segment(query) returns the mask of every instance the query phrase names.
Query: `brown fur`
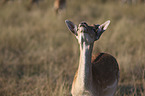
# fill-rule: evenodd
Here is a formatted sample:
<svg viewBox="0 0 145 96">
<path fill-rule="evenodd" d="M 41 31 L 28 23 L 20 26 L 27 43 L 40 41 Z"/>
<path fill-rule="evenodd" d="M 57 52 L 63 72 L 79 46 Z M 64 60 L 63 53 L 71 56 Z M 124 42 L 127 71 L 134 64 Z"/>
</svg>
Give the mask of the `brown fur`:
<svg viewBox="0 0 145 96">
<path fill-rule="evenodd" d="M 96 84 L 97 87 L 98 85 L 102 88 L 106 88 L 107 86 L 112 84 L 116 79 L 116 77 L 118 81 L 119 77 L 119 69 L 118 64 L 115 58 L 112 56 L 108 54 L 104 53 L 100 53 L 95 57 L 97 58 L 93 60 L 92 65 L 92 75 L 94 82 L 98 82 L 93 84 Z"/>
<path fill-rule="evenodd" d="M 97 57 L 95 59 L 93 55 L 92 60 L 92 74 L 94 87 L 99 90 L 105 89 L 108 86 L 114 83 L 117 77 L 117 82 L 119 79 L 119 69 L 118 64 L 115 58 L 112 56 L 106 53 L 99 53 L 95 56 Z M 78 69 L 76 73 L 77 74 L 75 74 L 72 86 L 74 85 L 78 74 Z M 101 91 L 100 92 L 101 94 Z"/>
<path fill-rule="evenodd" d="M 64 8 L 65 8 L 66 4 L 66 0 L 55 0 L 54 5 L 55 12 L 57 13 Z"/>
<path fill-rule="evenodd" d="M 80 60 L 78 69 L 75 75 L 73 83 L 71 92 L 73 96 L 113 96 L 116 90 L 118 84 L 119 76 L 119 69 L 118 64 L 115 58 L 112 56 L 108 54 L 104 53 L 99 53 L 95 58 L 91 60 L 92 57 L 91 56 L 93 48 L 93 45 L 94 41 L 98 40 L 103 32 L 105 31 L 110 23 L 110 20 L 109 20 L 104 23 L 100 25 L 96 25 L 90 26 L 85 22 L 80 23 L 77 29 L 75 25 L 70 21 L 67 20 L 65 21 L 69 29 L 72 33 L 74 33 L 77 38 L 80 45 Z"/>
</svg>

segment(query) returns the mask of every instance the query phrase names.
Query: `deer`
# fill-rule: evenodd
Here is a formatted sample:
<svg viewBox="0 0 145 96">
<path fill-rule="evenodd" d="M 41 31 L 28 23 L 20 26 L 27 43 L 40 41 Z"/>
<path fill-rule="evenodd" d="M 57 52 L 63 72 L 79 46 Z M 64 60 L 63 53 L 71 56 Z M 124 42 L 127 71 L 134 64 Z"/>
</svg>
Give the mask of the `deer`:
<svg viewBox="0 0 145 96">
<path fill-rule="evenodd" d="M 60 13 L 60 11 L 66 7 L 66 0 L 55 0 L 54 5 L 54 7 L 56 14 Z"/>
<path fill-rule="evenodd" d="M 119 68 L 116 58 L 111 55 L 107 53 L 98 53 L 94 59 L 92 59 L 92 53 L 94 42 L 99 39 L 102 34 L 107 28 L 110 23 L 110 20 L 109 20 L 104 23 L 100 25 L 98 24 L 90 25 L 90 26 L 85 22 L 81 22 L 78 26 L 78 27 L 72 22 L 68 20 L 65 20 L 66 25 L 70 31 L 71 32 L 74 34 L 78 41 L 80 48 L 80 54 L 78 70 L 76 72 L 72 85 L 71 92 L 72 96 L 113 96 L 115 93 L 118 85 L 119 79 Z"/>
</svg>

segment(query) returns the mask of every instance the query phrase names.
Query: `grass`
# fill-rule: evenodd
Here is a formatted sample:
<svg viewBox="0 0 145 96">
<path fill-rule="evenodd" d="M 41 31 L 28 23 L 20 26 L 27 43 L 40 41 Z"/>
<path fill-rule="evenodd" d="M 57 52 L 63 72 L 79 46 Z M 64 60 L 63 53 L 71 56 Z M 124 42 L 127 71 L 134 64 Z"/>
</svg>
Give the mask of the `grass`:
<svg viewBox="0 0 145 96">
<path fill-rule="evenodd" d="M 31 10 L 27 10 L 27 4 L 22 2 L 18 3 L 17 1 L 6 4 L 0 8 L 0 74 L 0 96 L 70 96 L 71 85 L 72 83 L 73 77 L 78 66 L 79 56 L 79 48 L 74 36 L 70 33 L 63 21 L 67 19 L 73 21 L 76 25 L 82 21 L 86 21 L 90 24 L 100 24 L 104 22 L 109 19 L 111 20 L 111 24 L 108 29 L 95 44 L 93 54 L 100 52 L 105 52 L 111 54 L 116 57 L 120 67 L 120 79 L 118 88 L 115 96 L 144 96 L 145 94 L 145 49 L 144 51 L 145 46 L 144 41 L 145 43 L 145 25 L 145 16 L 144 12 L 145 10 L 145 6 L 142 4 L 131 5 L 108 2 L 104 4 L 96 2 L 95 0 L 87 0 L 84 2 L 81 0 L 77 2 L 73 0 L 68 1 L 66 9 L 62 13 L 57 16 L 53 9 L 53 0 L 46 1 L 40 2 L 39 7 L 34 5 Z"/>
</svg>

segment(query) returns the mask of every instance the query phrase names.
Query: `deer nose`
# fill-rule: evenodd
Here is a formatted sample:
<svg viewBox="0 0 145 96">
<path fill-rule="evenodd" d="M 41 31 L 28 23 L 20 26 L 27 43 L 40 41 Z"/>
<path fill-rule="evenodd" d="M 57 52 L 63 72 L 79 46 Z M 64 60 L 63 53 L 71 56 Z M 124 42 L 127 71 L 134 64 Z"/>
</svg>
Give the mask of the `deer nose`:
<svg viewBox="0 0 145 96">
<path fill-rule="evenodd" d="M 79 28 L 80 32 L 85 33 L 87 33 L 87 24 L 84 22 L 83 22 L 79 24 Z"/>
<path fill-rule="evenodd" d="M 80 27 L 80 31 L 81 33 L 85 33 L 85 27 Z"/>
</svg>

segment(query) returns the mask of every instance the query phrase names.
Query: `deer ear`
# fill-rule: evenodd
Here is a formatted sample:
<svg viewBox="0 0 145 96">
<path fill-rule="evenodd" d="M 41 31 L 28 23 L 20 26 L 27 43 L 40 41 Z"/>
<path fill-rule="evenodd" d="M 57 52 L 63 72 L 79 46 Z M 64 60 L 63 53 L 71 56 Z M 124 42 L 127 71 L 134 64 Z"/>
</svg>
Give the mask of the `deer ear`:
<svg viewBox="0 0 145 96">
<path fill-rule="evenodd" d="M 106 30 L 110 23 L 110 20 L 107 21 L 99 26 L 98 27 L 97 33 L 96 36 L 96 40 L 98 40 L 103 32 Z"/>
<path fill-rule="evenodd" d="M 69 20 L 65 20 L 65 22 L 68 28 L 71 32 L 77 36 L 78 36 L 77 31 L 77 26 L 70 21 Z"/>
<path fill-rule="evenodd" d="M 105 31 L 109 25 L 110 24 L 110 20 L 107 21 L 101 25 L 100 24 L 100 28 L 103 30 L 101 31 Z"/>
</svg>

